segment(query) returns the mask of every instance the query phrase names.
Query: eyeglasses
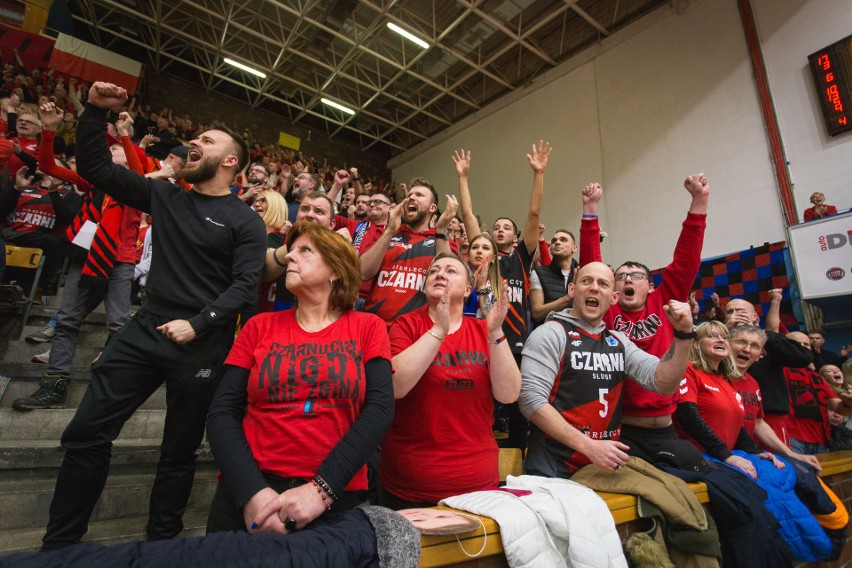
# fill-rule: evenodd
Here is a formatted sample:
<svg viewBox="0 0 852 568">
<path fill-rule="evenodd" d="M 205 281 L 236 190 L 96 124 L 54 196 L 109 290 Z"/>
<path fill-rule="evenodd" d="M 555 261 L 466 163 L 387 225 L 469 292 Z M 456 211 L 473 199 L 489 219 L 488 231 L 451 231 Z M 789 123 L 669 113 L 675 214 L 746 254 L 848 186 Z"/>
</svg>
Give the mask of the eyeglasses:
<svg viewBox="0 0 852 568">
<path fill-rule="evenodd" d="M 365 202 L 367 206 L 369 206 L 390 205 L 390 201 L 376 200 L 372 200 Z"/>
<path fill-rule="evenodd" d="M 249 173 L 258 173 L 265 174 L 267 173 L 266 170 L 258 168 L 253 168 L 249 170 Z"/>
<path fill-rule="evenodd" d="M 728 341 L 734 345 L 738 347 L 743 348 L 748 347 L 750 351 L 760 352 L 763 350 L 763 346 L 761 344 L 754 342 L 750 342 L 744 339 L 732 339 Z"/>
<path fill-rule="evenodd" d="M 644 272 L 640 271 L 634 272 L 623 272 L 615 275 L 615 279 L 618 281 L 625 281 L 628 277 L 634 282 L 638 281 L 645 280 L 647 276 Z"/>
<path fill-rule="evenodd" d="M 723 339 L 727 339 L 728 338 L 727 334 L 725 334 L 715 331 L 711 331 L 700 337 L 703 338 L 709 338 L 713 340 Z"/>
</svg>

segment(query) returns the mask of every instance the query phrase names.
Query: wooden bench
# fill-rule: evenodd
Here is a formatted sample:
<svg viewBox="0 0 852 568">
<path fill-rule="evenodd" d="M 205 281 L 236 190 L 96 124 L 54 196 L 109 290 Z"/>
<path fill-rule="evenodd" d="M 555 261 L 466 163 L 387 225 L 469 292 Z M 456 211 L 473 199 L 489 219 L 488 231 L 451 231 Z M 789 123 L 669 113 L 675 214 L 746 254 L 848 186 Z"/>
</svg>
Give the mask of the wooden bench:
<svg viewBox="0 0 852 568">
<path fill-rule="evenodd" d="M 487 544 L 482 553 L 475 558 L 470 558 L 461 551 L 460 543 L 469 554 L 474 554 L 479 551 L 483 543 L 482 528 L 458 536 L 459 542 L 453 535 L 432 536 L 424 535 L 421 539 L 421 550 L 420 568 L 455 566 L 487 568 L 508 566 L 503 551 L 499 526 L 493 519 L 477 516 L 483 521 L 487 535 Z M 844 451 L 818 456 L 823 467 L 822 476 L 849 508 L 852 501 L 852 451 Z M 639 519 L 636 508 L 636 497 L 628 495 L 598 492 L 612 513 L 618 529 L 625 529 L 628 524 Z M 688 484 L 702 504 L 710 502 L 705 483 Z M 852 547 L 847 546 L 838 566 L 844 566 L 844 559 L 852 555 Z M 624 530 L 619 530 L 620 534 L 624 535 Z"/>
</svg>

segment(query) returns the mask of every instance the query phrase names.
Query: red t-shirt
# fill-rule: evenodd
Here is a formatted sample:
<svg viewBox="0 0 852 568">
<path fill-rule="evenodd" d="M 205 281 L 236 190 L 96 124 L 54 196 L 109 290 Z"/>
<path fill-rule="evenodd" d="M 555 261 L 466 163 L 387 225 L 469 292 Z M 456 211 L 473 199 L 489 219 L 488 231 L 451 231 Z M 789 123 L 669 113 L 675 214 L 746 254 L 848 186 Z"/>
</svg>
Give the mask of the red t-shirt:
<svg viewBox="0 0 852 568">
<path fill-rule="evenodd" d="M 675 247 L 672 261 L 664 270 L 662 284 L 649 293 L 644 309 L 633 312 L 625 311 L 617 304 L 610 307 L 603 318 L 607 328 L 621 331 L 642 350 L 661 358 L 668 350 L 674 340 L 673 329 L 662 308 L 672 299 L 686 302 L 700 265 L 704 234 L 706 226 L 706 215 L 688 213 Z M 673 398 L 646 390 L 630 379 L 624 383 L 623 411 L 626 416 L 667 416 L 673 413 L 676 406 Z M 597 225 L 597 219 L 583 219 L 582 223 L 586 225 Z M 597 257 L 589 260 L 600 260 L 599 239 L 595 234 L 598 244 Z M 588 228 L 581 232 L 581 239 L 587 240 Z"/>
<path fill-rule="evenodd" d="M 791 413 L 787 416 L 787 427 L 789 436 L 803 442 L 821 444 L 825 444 L 830 437 L 830 428 L 827 415 L 827 400 L 834 398 L 838 398 L 836 393 L 829 387 L 819 374 L 804 368 L 784 368 L 783 371 L 789 387 Z"/>
<path fill-rule="evenodd" d="M 245 437 L 260 470 L 282 477 L 310 478 L 355 421 L 363 407 L 366 388 L 365 364 L 376 357 L 390 360 L 390 346 L 384 323 L 374 315 L 348 310 L 335 322 L 323 330 L 313 333 L 302 330 L 295 318 L 295 310 L 259 314 L 248 320 L 238 336 L 225 362 L 249 370 L 247 410 L 243 422 Z M 366 465 L 353 478 L 346 487 L 347 492 L 367 489 Z"/>
<path fill-rule="evenodd" d="M 490 378 L 488 333 L 485 321 L 466 317 L 457 331 L 446 336 L 434 360 L 422 377 L 406 396 L 396 401 L 395 416 L 382 444 L 380 478 L 383 487 L 393 494 L 407 500 L 436 503 L 446 497 L 496 486 L 499 480 L 498 465 L 498 448 L 492 431 L 493 403 Z M 390 329 L 391 351 L 395 355 L 403 351 L 425 334 L 434 325 L 428 314 L 428 306 L 424 307 L 399 318 Z"/>
<path fill-rule="evenodd" d="M 739 394 L 744 410 L 744 414 L 743 425 L 751 437 L 753 437 L 757 419 L 763 419 L 764 415 L 759 386 L 756 380 L 750 375 L 746 373 L 742 379 L 734 382 L 733 384 Z"/>
<path fill-rule="evenodd" d="M 681 385 L 678 391 L 678 403 L 692 402 L 698 404 L 699 413 L 706 423 L 730 450 L 734 448 L 743 422 L 745 411 L 739 395 L 735 389 L 733 383 L 718 375 L 698 370 L 690 363 L 685 374 L 685 380 Z M 703 451 L 704 447 L 681 429 L 675 420 L 675 425 L 680 437 L 691 442 Z"/>
</svg>

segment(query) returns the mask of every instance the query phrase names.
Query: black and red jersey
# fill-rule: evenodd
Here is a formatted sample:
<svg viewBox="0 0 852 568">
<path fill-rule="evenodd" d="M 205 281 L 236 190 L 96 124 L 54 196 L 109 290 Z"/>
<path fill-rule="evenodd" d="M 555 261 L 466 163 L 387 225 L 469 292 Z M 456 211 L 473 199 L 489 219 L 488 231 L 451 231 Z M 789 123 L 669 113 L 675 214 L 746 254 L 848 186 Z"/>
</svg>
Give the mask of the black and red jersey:
<svg viewBox="0 0 852 568">
<path fill-rule="evenodd" d="M 7 227 L 16 232 L 25 233 L 42 232 L 46 233 L 51 232 L 56 228 L 57 222 L 56 214 L 48 190 L 36 186 L 23 189 L 20 193 L 15 210 L 8 220 Z"/>
<path fill-rule="evenodd" d="M 426 304 L 426 298 L 423 292 L 428 268 L 436 253 L 435 229 L 419 232 L 413 232 L 404 224 L 391 239 L 375 278 L 372 288 L 366 300 L 364 310 L 376 314 L 390 325 L 396 318 Z"/>
<path fill-rule="evenodd" d="M 502 327 L 512 352 L 520 354 L 530 331 L 530 322 L 528 301 L 529 295 L 529 277 L 532 264 L 532 257 L 523 242 L 519 242 L 514 252 L 506 254 L 501 253 L 499 257 L 501 276 L 508 284 L 509 309 Z"/>
<path fill-rule="evenodd" d="M 618 440 L 620 436 L 622 409 L 622 387 L 625 376 L 625 348 L 619 339 L 607 330 L 597 335 L 589 333 L 563 320 L 555 320 L 564 328 L 566 336 L 565 349 L 548 401 L 572 427 L 594 440 Z M 590 462 L 587 456 L 559 442 L 531 423 L 531 438 L 530 447 L 546 447 L 549 455 L 530 451 L 528 460 L 546 459 L 559 461 L 558 469 L 564 470 L 565 478 Z M 538 468 L 532 463 L 532 469 L 548 470 L 550 468 Z"/>
</svg>

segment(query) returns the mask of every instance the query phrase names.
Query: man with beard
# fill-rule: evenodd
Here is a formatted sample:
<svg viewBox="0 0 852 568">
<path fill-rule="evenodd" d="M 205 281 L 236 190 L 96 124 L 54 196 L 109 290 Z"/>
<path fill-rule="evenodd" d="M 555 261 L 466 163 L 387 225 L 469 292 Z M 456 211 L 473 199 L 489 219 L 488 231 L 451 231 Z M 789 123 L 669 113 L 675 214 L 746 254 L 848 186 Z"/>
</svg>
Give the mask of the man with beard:
<svg viewBox="0 0 852 568">
<path fill-rule="evenodd" d="M 269 177 L 268 169 L 260 163 L 255 163 L 250 166 L 248 173 L 248 186 L 242 187 L 238 196 L 244 202 L 251 204 L 256 196 L 262 191 L 266 189 L 266 183 Z"/>
<path fill-rule="evenodd" d="M 609 471 L 617 470 L 627 463 L 629 447 L 620 442 L 622 387 L 626 376 L 631 376 L 645 389 L 671 396 L 686 372 L 689 348 L 693 337 L 691 312 L 688 304 L 672 300 L 661 309 L 672 327 L 673 339 L 665 355 L 660 359 L 641 350 L 621 332 L 608 330 L 603 321 L 605 313 L 618 299 L 619 293 L 615 290 L 612 270 L 604 263 L 594 262 L 580 268 L 568 288 L 574 299 L 571 310 L 558 312 L 531 333 L 523 352 L 520 409 L 533 425 L 525 467 L 527 474 L 566 478 L 585 465 L 593 463 Z"/>
<path fill-rule="evenodd" d="M 450 218 L 455 215 L 456 203 L 452 196 L 448 196 L 448 206 L 434 230 L 429 228 L 430 217 L 437 211 L 437 192 L 429 181 L 423 178 L 415 178 L 411 182 L 406 198 L 391 211 L 386 229 L 372 247 L 361 255 L 361 277 L 364 282 L 376 279 L 365 302 L 364 310 L 379 315 L 389 326 L 396 318 L 425 304 L 425 297 L 422 292 L 428 267 L 437 252 L 451 251 L 445 233 Z"/>
<path fill-rule="evenodd" d="M 307 172 L 303 172 L 294 177 L 291 195 L 291 199 L 288 203 L 288 220 L 293 224 L 299 211 L 301 200 L 308 194 L 320 189 L 320 184 L 318 179 L 313 175 Z"/>
<path fill-rule="evenodd" d="M 149 213 L 157 220 L 157 234 L 146 291 L 146 305 L 112 338 L 92 371 L 90 386 L 61 439 L 65 454 L 57 480 L 42 550 L 61 548 L 80 541 L 107 479 L 112 442 L 139 406 L 165 382 L 167 389 L 167 407 L 160 459 L 151 493 L 146 538 L 152 540 L 171 538 L 179 534 L 195 471 L 195 455 L 203 436 L 207 410 L 219 380 L 220 368 L 233 339 L 235 319 L 240 310 L 255 299 L 266 246 L 265 228 L 259 216 L 233 196 L 228 187 L 247 160 L 248 153 L 242 138 L 223 128 L 210 129 L 191 142 L 183 177 L 195 186 L 187 192 L 165 181 L 143 178 L 113 164 L 105 141 L 107 110 L 120 106 L 128 99 L 125 89 L 99 81 L 92 85 L 85 110 L 78 124 L 77 153 L 79 174 L 125 204 Z"/>
<path fill-rule="evenodd" d="M 367 221 L 369 209 L 369 205 L 371 198 L 369 194 L 361 194 L 356 197 L 354 205 L 353 216 L 356 221 L 361 222 Z"/>
</svg>

